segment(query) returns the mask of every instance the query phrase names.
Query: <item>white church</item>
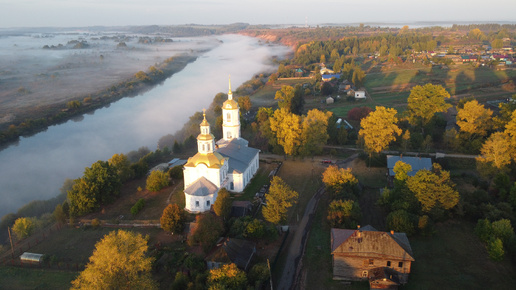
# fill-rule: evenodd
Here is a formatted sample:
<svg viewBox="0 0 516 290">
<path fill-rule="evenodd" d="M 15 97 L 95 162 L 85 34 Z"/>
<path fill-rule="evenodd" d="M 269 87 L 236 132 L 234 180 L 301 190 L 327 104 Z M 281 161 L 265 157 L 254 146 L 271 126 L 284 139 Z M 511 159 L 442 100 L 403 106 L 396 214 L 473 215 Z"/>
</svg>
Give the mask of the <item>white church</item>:
<svg viewBox="0 0 516 290">
<path fill-rule="evenodd" d="M 248 146 L 248 141 L 240 137 L 239 106 L 232 96 L 231 83 L 229 83 L 228 99 L 222 105 L 223 125 L 223 138 L 215 142 L 215 137 L 210 132 L 210 126 L 204 114 L 204 119 L 200 125 L 200 133 L 197 138 L 198 153 L 191 157 L 184 166 L 184 178 L 185 210 L 194 213 L 201 213 L 209 210 L 215 201 L 220 187 L 233 192 L 242 192 L 256 173 L 259 167 L 259 150 Z"/>
</svg>

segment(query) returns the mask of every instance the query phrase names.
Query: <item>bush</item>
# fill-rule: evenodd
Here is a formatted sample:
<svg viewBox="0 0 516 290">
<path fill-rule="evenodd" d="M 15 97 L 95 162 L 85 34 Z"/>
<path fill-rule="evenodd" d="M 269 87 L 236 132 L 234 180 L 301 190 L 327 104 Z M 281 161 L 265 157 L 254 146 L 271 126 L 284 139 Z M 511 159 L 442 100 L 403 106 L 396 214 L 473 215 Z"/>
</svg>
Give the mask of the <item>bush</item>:
<svg viewBox="0 0 516 290">
<path fill-rule="evenodd" d="M 490 258 L 494 261 L 499 261 L 503 260 L 505 254 L 503 246 L 502 240 L 498 238 L 494 238 L 496 239 L 491 239 L 488 243 L 487 248 L 489 255 Z"/>
<path fill-rule="evenodd" d="M 136 215 L 142 210 L 145 205 L 145 200 L 143 199 L 139 199 L 131 209 L 131 213 L 132 215 Z"/>
<path fill-rule="evenodd" d="M 91 225 L 92 227 L 96 227 L 100 226 L 100 222 L 99 219 L 96 218 L 91 221 Z"/>
</svg>

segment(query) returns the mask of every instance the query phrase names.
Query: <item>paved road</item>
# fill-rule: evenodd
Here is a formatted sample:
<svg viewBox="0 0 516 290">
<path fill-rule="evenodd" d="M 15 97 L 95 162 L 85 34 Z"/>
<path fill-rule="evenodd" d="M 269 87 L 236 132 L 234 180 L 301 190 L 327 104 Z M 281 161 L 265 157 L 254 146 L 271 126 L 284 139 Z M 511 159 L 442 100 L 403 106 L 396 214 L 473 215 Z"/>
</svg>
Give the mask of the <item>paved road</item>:
<svg viewBox="0 0 516 290">
<path fill-rule="evenodd" d="M 276 289 L 284 290 L 295 289 L 299 289 L 298 284 L 300 272 L 302 268 L 302 258 L 304 254 L 306 244 L 311 225 L 318 202 L 324 191 L 324 187 L 322 187 L 313 196 L 308 203 L 303 216 L 298 225 L 290 228 L 293 237 L 288 245 L 287 243 L 287 257 L 281 278 Z M 350 162 L 357 158 L 359 154 L 354 154 L 342 162 L 338 162 L 340 167 L 345 167 L 349 166 Z"/>
</svg>

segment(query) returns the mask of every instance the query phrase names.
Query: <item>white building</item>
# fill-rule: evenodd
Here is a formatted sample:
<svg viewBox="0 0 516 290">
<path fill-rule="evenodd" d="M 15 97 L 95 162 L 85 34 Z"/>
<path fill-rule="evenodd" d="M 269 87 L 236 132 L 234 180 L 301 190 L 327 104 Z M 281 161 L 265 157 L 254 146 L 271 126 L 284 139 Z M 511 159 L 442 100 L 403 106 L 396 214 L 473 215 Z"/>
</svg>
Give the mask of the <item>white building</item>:
<svg viewBox="0 0 516 290">
<path fill-rule="evenodd" d="M 259 150 L 248 146 L 248 141 L 240 137 L 239 106 L 232 96 L 231 85 L 229 85 L 228 99 L 224 103 L 222 107 L 223 123 L 223 138 L 215 143 L 215 138 L 210 132 L 210 126 L 205 117 L 200 126 L 200 133 L 197 138 L 198 153 L 189 159 L 184 166 L 184 177 L 185 209 L 190 212 L 198 213 L 210 210 L 217 197 L 218 190 L 223 187 L 233 192 L 242 192 L 259 168 Z"/>
<path fill-rule="evenodd" d="M 365 91 L 355 91 L 355 99 L 364 99 L 366 98 Z"/>
</svg>

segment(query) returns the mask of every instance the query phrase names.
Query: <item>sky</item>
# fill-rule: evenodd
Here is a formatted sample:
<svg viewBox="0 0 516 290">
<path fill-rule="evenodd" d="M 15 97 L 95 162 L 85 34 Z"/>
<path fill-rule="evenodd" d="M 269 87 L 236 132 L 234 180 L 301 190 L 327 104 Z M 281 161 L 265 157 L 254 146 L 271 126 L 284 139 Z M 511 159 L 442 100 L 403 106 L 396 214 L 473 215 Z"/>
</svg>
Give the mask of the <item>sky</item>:
<svg viewBox="0 0 516 290">
<path fill-rule="evenodd" d="M 76 27 L 99 26 L 154 25 L 203 24 L 228 24 L 238 22 L 254 24 L 303 24 L 314 25 L 326 23 L 376 23 L 380 22 L 397 23 L 411 23 L 420 21 L 469 22 L 498 22 L 503 21 L 516 22 L 516 0 L 492 0 L 488 1 L 472 0 L 435 0 L 431 1 L 405 0 L 238 0 L 0 0 L 0 28 L 23 27 Z"/>
</svg>

